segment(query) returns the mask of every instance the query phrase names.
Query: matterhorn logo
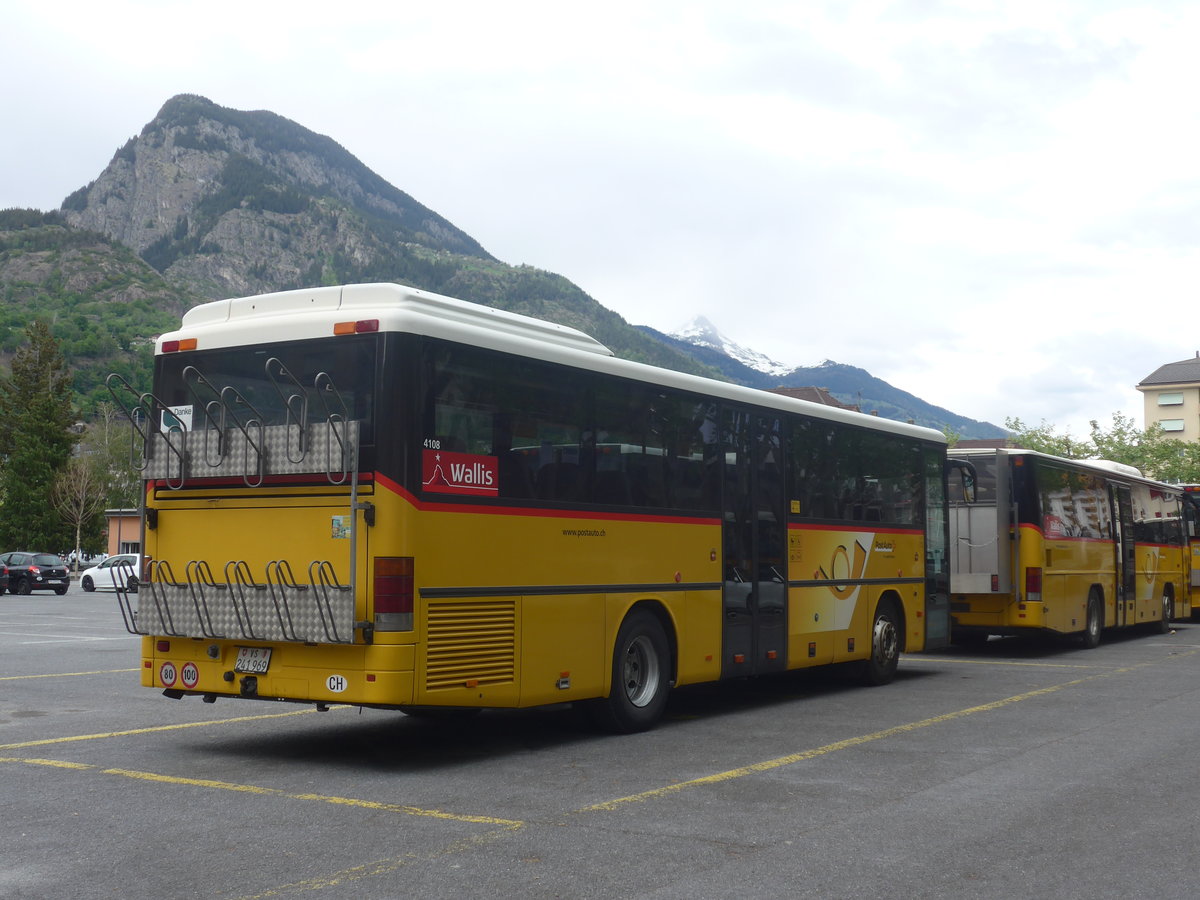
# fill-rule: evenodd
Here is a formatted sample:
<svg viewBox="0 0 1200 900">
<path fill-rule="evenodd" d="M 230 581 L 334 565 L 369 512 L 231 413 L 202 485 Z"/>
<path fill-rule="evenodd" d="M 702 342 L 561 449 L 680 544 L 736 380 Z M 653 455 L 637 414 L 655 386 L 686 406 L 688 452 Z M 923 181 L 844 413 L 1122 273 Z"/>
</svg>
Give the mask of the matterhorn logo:
<svg viewBox="0 0 1200 900">
<path fill-rule="evenodd" d="M 423 471 L 422 486 L 426 491 L 483 496 L 499 496 L 497 461 L 495 457 L 426 449 L 423 452 Z"/>
</svg>

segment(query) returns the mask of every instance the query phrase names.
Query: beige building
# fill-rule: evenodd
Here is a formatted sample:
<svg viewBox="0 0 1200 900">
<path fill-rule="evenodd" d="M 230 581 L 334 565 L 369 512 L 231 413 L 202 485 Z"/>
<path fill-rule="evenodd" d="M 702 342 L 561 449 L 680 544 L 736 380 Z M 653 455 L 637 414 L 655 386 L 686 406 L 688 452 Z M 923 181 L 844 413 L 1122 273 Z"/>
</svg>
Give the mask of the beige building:
<svg viewBox="0 0 1200 900">
<path fill-rule="evenodd" d="M 1192 442 L 1200 442 L 1200 352 L 1193 358 L 1166 364 L 1157 369 L 1135 387 L 1144 395 L 1144 418 L 1146 428 L 1157 421 L 1169 437 Z"/>
<path fill-rule="evenodd" d="M 107 525 L 106 551 L 108 555 L 140 552 L 141 528 L 140 511 L 136 509 L 106 509 L 105 513 Z"/>
</svg>

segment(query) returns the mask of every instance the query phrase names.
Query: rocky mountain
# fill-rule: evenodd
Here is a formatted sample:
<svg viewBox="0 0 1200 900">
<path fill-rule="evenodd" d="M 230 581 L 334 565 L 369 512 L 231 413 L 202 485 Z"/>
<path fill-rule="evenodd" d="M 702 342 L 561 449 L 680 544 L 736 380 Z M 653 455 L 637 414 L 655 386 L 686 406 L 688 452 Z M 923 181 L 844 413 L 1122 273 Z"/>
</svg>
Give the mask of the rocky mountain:
<svg viewBox="0 0 1200 900">
<path fill-rule="evenodd" d="M 494 261 L 476 241 L 408 195 L 384 181 L 334 141 L 275 114 L 224 109 L 198 96 L 183 95 L 170 99 L 140 134 L 126 143 L 94 182 L 68 196 L 62 208 L 69 224 L 107 234 L 134 250 L 171 281 L 191 284 L 213 299 L 342 280 L 349 273 L 379 265 L 387 255 L 398 254 L 408 270 L 434 263 L 440 254 Z"/>
<path fill-rule="evenodd" d="M 142 130 L 119 149 L 95 180 L 67 196 L 60 211 L 0 210 L 0 289 L 6 302 L 0 313 L 0 354 L 13 350 L 32 316 L 50 318 L 75 375 L 85 412 L 106 395 L 100 381 L 107 370 L 128 371 L 131 381 L 149 384 L 149 339 L 177 322 L 180 311 L 203 300 L 324 284 L 393 281 L 577 327 L 606 344 L 620 357 L 757 386 L 816 384 L 858 403 L 859 388 L 849 382 L 829 383 L 830 371 L 791 370 L 725 341 L 711 324 L 701 322 L 684 340 L 633 326 L 561 276 L 528 266 L 510 266 L 494 258 L 470 235 L 375 174 L 338 143 L 271 112 L 230 110 L 194 94 L 172 97 Z M 911 415 L 912 404 L 884 402 L 887 386 L 880 382 L 861 394 L 864 408 L 940 426 L 970 421 L 947 412 Z"/>
<path fill-rule="evenodd" d="M 974 420 L 933 405 L 872 375 L 864 369 L 827 360 L 818 366 L 790 368 L 757 352 L 743 347 L 725 336 L 707 319 L 699 317 L 670 335 L 646 327 L 642 330 L 720 372 L 728 380 L 766 390 L 783 387 L 822 387 L 840 401 L 858 407 L 861 411 L 900 421 L 909 421 L 939 430 L 947 428 L 964 438 L 1001 438 L 1007 434 L 1003 429 L 989 423 Z"/>
<path fill-rule="evenodd" d="M 268 111 L 234 111 L 192 94 L 170 98 L 150 123 L 116 153 L 99 178 L 65 198 L 61 212 L 72 226 L 96 230 L 132 248 L 169 283 L 209 299 L 337 283 L 393 281 L 565 324 L 584 330 L 624 357 L 685 371 L 712 374 L 696 361 L 644 335 L 561 276 L 528 266 L 511 266 L 492 258 L 475 239 L 378 176 L 333 140 Z"/>
</svg>

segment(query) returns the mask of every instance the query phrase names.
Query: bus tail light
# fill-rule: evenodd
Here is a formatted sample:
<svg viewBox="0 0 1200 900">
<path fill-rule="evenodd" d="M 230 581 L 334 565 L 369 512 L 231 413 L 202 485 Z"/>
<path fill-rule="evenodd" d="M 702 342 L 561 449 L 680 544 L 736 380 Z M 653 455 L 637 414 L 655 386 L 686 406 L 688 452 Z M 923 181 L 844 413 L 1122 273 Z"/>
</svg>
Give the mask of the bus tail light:
<svg viewBox="0 0 1200 900">
<path fill-rule="evenodd" d="M 333 333 L 337 335 L 372 333 L 379 331 L 379 319 L 370 319 L 368 320 L 362 320 L 342 322 L 335 323 Z"/>
<path fill-rule="evenodd" d="M 376 631 L 411 631 L 413 627 L 414 587 L 414 559 L 410 557 L 376 557 L 374 561 L 373 586 Z"/>
<path fill-rule="evenodd" d="M 1042 581 L 1042 573 L 1043 571 L 1041 567 L 1030 567 L 1026 569 L 1025 588 L 1025 601 L 1031 603 L 1041 603 Z"/>
</svg>

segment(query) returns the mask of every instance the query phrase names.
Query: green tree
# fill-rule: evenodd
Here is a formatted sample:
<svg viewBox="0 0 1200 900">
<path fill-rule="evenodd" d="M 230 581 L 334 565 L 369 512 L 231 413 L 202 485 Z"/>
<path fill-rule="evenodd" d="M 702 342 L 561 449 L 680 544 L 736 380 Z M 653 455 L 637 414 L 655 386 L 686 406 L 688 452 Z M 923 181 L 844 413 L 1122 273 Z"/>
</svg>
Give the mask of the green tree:
<svg viewBox="0 0 1200 900">
<path fill-rule="evenodd" d="M 4 505 L 0 523 L 0 545 L 38 550 L 60 551 L 71 543 L 70 529 L 48 499 L 58 472 L 66 466 L 75 442 L 70 375 L 55 339 L 45 322 L 35 321 L 26 327 L 26 342 L 15 352 L 9 376 L 0 378 L 0 457 L 5 461 L 0 476 L 0 493 Z"/>
<path fill-rule="evenodd" d="M 1021 447 L 1072 459 L 1103 459 L 1135 467 L 1147 477 L 1170 483 L 1200 483 L 1200 444 L 1169 438 L 1157 423 L 1141 430 L 1131 418 L 1117 412 L 1112 414 L 1112 427 L 1106 431 L 1095 419 L 1090 422 L 1090 437 L 1081 442 L 1066 434 L 1060 435 L 1053 426 L 1043 423 L 1035 428 L 1029 428 L 1018 418 L 1006 419 L 1006 426 L 1013 434 L 1013 440 Z"/>
<path fill-rule="evenodd" d="M 1006 418 L 1005 426 L 1012 435 L 1013 441 L 1022 448 L 1070 459 L 1082 459 L 1093 458 L 1092 446 L 1086 441 L 1077 441 L 1067 432 L 1060 435 L 1054 426 L 1047 424 L 1044 420 L 1036 427 L 1026 426 L 1020 418 Z"/>
<path fill-rule="evenodd" d="M 142 473 L 135 467 L 134 436 L 131 423 L 112 401 L 102 401 L 96 404 L 96 414 L 85 430 L 80 442 L 81 453 L 93 461 L 96 467 L 105 508 L 133 508 L 139 505 Z"/>
<path fill-rule="evenodd" d="M 1140 430 L 1130 418 L 1113 413 L 1113 430 L 1106 432 L 1100 429 L 1096 421 L 1091 421 L 1092 441 L 1097 457 L 1136 466 L 1147 477 L 1171 483 L 1195 483 L 1200 476 L 1200 444 L 1168 437 L 1157 422 Z"/>
</svg>

